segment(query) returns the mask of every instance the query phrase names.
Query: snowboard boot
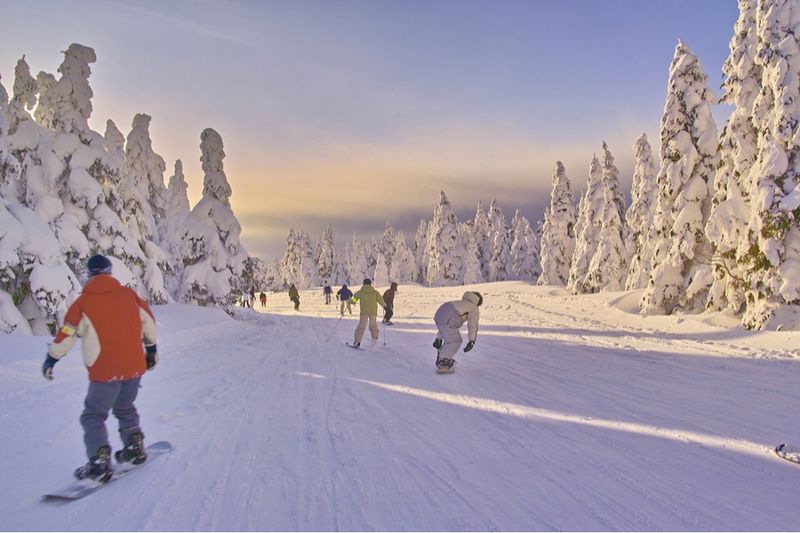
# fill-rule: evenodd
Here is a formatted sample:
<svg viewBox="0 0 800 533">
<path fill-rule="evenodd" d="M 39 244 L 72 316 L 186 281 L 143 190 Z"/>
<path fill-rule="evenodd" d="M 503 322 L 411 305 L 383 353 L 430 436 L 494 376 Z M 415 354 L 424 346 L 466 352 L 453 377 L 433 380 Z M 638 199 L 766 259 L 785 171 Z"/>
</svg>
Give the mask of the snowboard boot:
<svg viewBox="0 0 800 533">
<path fill-rule="evenodd" d="M 143 443 L 143 436 L 142 432 L 134 432 L 129 436 L 128 443 L 122 450 L 115 452 L 115 458 L 118 463 L 131 463 L 137 465 L 143 463 L 147 458 Z"/>
<path fill-rule="evenodd" d="M 436 338 L 432 345 L 433 345 L 434 348 L 438 350 L 441 350 L 443 343 L 442 339 L 438 338 Z"/>
<path fill-rule="evenodd" d="M 77 479 L 92 479 L 104 484 L 109 481 L 113 475 L 113 471 L 111 467 L 111 448 L 107 445 L 103 445 L 98 450 L 96 455 L 91 457 L 87 464 L 75 470 L 74 474 Z"/>
<path fill-rule="evenodd" d="M 456 360 L 449 358 L 438 358 L 436 364 L 438 373 L 450 373 L 454 372 L 454 367 Z"/>
</svg>

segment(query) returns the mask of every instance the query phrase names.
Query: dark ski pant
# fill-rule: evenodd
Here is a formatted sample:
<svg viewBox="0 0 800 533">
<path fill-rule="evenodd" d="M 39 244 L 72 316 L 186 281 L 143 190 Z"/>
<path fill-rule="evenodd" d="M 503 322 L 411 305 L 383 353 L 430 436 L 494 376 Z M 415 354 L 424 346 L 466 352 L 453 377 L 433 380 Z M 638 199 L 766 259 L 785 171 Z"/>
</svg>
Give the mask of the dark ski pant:
<svg viewBox="0 0 800 533">
<path fill-rule="evenodd" d="M 85 407 L 80 419 L 84 432 L 84 439 L 87 455 L 90 459 L 97 454 L 98 449 L 104 445 L 108 445 L 108 434 L 105 423 L 110 410 L 118 420 L 119 426 L 119 431 L 123 444 L 127 445 L 129 437 L 132 433 L 140 431 L 139 416 L 134 404 L 137 396 L 141 377 L 122 381 L 102 382 L 90 381 L 85 403 Z"/>
<path fill-rule="evenodd" d="M 443 345 L 439 352 L 439 358 L 445 358 L 452 359 L 462 344 L 462 338 L 460 332 L 460 328 L 464 322 L 457 310 L 451 303 L 446 303 L 439 308 L 434 316 L 434 320 L 438 330 L 438 338 L 442 339 Z"/>
<path fill-rule="evenodd" d="M 299 310 L 300 302 L 299 298 L 291 298 L 291 300 L 294 304 L 294 310 Z"/>
<path fill-rule="evenodd" d="M 388 323 L 391 319 L 393 315 L 393 305 L 389 304 L 386 304 L 384 311 L 383 323 Z"/>
</svg>

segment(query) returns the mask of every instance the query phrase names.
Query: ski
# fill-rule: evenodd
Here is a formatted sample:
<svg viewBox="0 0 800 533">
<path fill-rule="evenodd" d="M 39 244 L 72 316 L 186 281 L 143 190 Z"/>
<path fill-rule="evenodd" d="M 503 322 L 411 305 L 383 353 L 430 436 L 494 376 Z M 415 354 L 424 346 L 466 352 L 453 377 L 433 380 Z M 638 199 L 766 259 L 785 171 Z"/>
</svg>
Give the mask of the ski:
<svg viewBox="0 0 800 533">
<path fill-rule="evenodd" d="M 783 443 L 774 448 L 775 453 L 780 457 L 788 461 L 798 464 L 800 464 L 800 447 L 789 445 Z"/>
<path fill-rule="evenodd" d="M 357 350 L 362 351 L 366 351 L 365 349 L 360 347 L 361 346 L 355 346 L 355 345 L 348 342 L 345 342 L 346 345 L 351 348 Z"/>
<path fill-rule="evenodd" d="M 113 476 L 105 484 L 92 479 L 83 479 L 74 481 L 59 490 L 44 495 L 43 500 L 47 502 L 62 502 L 73 501 L 84 497 L 106 486 L 151 463 L 160 457 L 173 451 L 174 447 L 169 442 L 163 441 L 158 441 L 146 447 L 147 460 L 139 465 L 128 463 L 115 465 Z"/>
</svg>

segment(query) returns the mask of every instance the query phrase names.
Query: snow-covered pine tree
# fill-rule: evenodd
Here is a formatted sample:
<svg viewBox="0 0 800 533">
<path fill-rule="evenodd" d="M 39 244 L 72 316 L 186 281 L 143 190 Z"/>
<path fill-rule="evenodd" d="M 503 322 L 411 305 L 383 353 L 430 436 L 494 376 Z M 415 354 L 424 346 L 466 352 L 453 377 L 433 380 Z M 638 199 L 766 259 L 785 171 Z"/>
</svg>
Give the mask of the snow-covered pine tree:
<svg viewBox="0 0 800 533">
<path fill-rule="evenodd" d="M 604 189 L 601 163 L 594 154 L 590 163 L 587 185 L 587 191 L 582 195 L 578 205 L 575 229 L 575 248 L 572 258 L 567 286 L 568 290 L 574 294 L 592 292 L 590 285 L 586 282 L 590 263 L 596 251 L 600 236 L 602 222 L 601 217 L 603 206 L 603 195 Z"/>
<path fill-rule="evenodd" d="M 427 285 L 432 286 L 443 286 L 460 284 L 463 277 L 462 266 L 459 259 L 463 256 L 459 237 L 457 217 L 444 191 L 440 191 L 440 201 L 434 211 L 433 219 L 430 224 L 427 240 Z"/>
<path fill-rule="evenodd" d="M 418 278 L 416 262 L 413 254 L 407 245 L 405 237 L 402 231 L 397 231 L 394 245 L 395 253 L 389 272 L 389 281 L 399 283 L 416 282 Z"/>
<path fill-rule="evenodd" d="M 747 228 L 747 241 L 740 246 L 747 249 L 739 261 L 745 271 L 748 305 L 742 321 L 747 328 L 765 328 L 780 305 L 800 303 L 800 136 L 798 132 L 800 113 L 800 35 L 798 28 L 800 5 L 794 0 L 764 0 L 758 3 L 757 14 L 758 44 L 755 59 L 756 67 L 762 70 L 762 83 L 753 104 L 753 125 L 758 133 L 756 158 L 747 179 L 749 183 L 750 216 Z"/>
<path fill-rule="evenodd" d="M 373 285 L 377 287 L 384 287 L 389 285 L 389 268 L 387 265 L 387 260 L 382 252 L 378 252 L 376 259 L 376 266 L 372 277 Z"/>
<path fill-rule="evenodd" d="M 283 282 L 286 286 L 294 285 L 298 288 L 302 286 L 303 274 L 303 269 L 302 265 L 303 259 L 303 247 L 300 241 L 300 233 L 296 232 L 294 228 L 290 228 L 286 242 L 286 249 L 280 264 L 280 271 Z"/>
<path fill-rule="evenodd" d="M 750 247 L 747 235 L 747 227 L 750 214 L 749 196 L 750 190 L 749 176 L 756 157 L 758 133 L 753 121 L 753 107 L 761 82 L 761 66 L 756 64 L 755 60 L 758 44 L 756 21 L 757 2 L 753 0 L 739 0 L 740 12 L 729 47 L 730 53 L 723 67 L 724 78 L 722 102 L 735 106 L 723 130 L 720 145 L 720 164 L 716 174 L 710 214 L 705 231 L 714 248 L 713 277 L 706 308 L 716 310 L 725 310 L 735 313 L 741 312 L 746 304 L 744 274 L 738 261 L 737 249 L 745 256 Z"/>
<path fill-rule="evenodd" d="M 424 283 L 427 279 L 427 275 L 426 271 L 427 265 L 427 237 L 429 229 L 429 223 L 426 219 L 421 219 L 418 225 L 415 236 L 413 251 L 417 268 L 418 276 L 417 281 Z"/>
<path fill-rule="evenodd" d="M 176 299 L 180 291 L 180 283 L 184 262 L 181 256 L 182 248 L 180 240 L 182 236 L 181 231 L 185 226 L 190 215 L 190 205 L 188 197 L 188 187 L 183 172 L 182 160 L 175 160 L 173 175 L 169 179 L 168 186 L 166 216 L 159 225 L 159 230 L 161 246 L 171 257 L 170 264 L 176 266 L 166 273 L 166 284 L 170 294 Z"/>
<path fill-rule="evenodd" d="M 320 285 L 318 266 L 318 260 L 315 256 L 315 250 L 310 235 L 305 231 L 299 231 L 299 240 L 302 251 L 302 258 L 301 262 L 302 276 L 300 283 L 297 288 L 307 288 Z"/>
<path fill-rule="evenodd" d="M 164 283 L 162 271 L 170 269 L 169 255 L 158 246 L 158 225 L 165 215 L 166 201 L 166 190 L 163 177 L 166 166 L 163 158 L 153 151 L 149 131 L 151 117 L 145 114 L 136 114 L 132 123 L 132 129 L 127 138 L 125 150 L 125 158 L 121 172 L 120 195 L 122 199 L 123 207 L 120 217 L 129 230 L 132 237 L 138 242 L 146 257 L 143 265 L 136 264 L 128 265 L 136 276 L 140 276 L 144 284 L 137 289 L 144 296 L 157 303 L 168 302 L 169 296 Z"/>
<path fill-rule="evenodd" d="M 563 162 L 557 161 L 552 181 L 553 185 L 550 204 L 545 212 L 541 240 L 541 274 L 537 282 L 538 285 L 558 285 L 563 286 L 567 284 L 575 243 L 574 227 L 576 216 L 574 198 L 570 189 L 570 183 Z"/>
<path fill-rule="evenodd" d="M 652 225 L 656 207 L 658 190 L 656 181 L 657 169 L 652 156 L 652 150 L 646 136 L 643 132 L 636 140 L 633 147 L 635 158 L 631 197 L 631 205 L 626 214 L 626 221 L 628 225 L 628 240 L 630 263 L 629 270 L 625 286 L 626 290 L 640 289 L 645 287 L 649 278 L 652 252 L 652 246 L 647 240 L 648 231 Z"/>
<path fill-rule="evenodd" d="M 20 124 L 27 121 L 32 121 L 32 117 L 29 110 L 34 108 L 37 103 L 37 99 L 38 85 L 36 79 L 30 74 L 30 68 L 23 56 L 17 63 L 15 69 L 15 77 L 12 92 L 12 97 L 8 105 L 7 111 L 8 127 L 8 135 L 13 135 L 17 130 Z"/>
<path fill-rule="evenodd" d="M 348 276 L 352 284 L 360 283 L 364 279 L 370 276 L 367 259 L 367 254 L 364 245 L 358 239 L 354 232 L 352 239 L 347 245 L 346 254 L 348 257 Z"/>
<path fill-rule="evenodd" d="M 385 224 L 385 229 L 380 242 L 380 251 L 384 256 L 388 266 L 391 266 L 392 261 L 395 253 L 396 239 L 394 230 L 388 219 Z"/>
<path fill-rule="evenodd" d="M 620 192 L 618 170 L 614 164 L 614 159 L 605 141 L 603 147 L 602 177 L 603 191 L 603 207 L 601 213 L 601 227 L 596 251 L 589 266 L 587 276 L 587 286 L 591 292 L 598 292 L 606 290 L 614 291 L 623 290 L 627 275 L 629 258 L 625 237 L 627 233 L 624 218 L 624 200 Z"/>
<path fill-rule="evenodd" d="M 478 256 L 480 263 L 481 272 L 483 279 L 489 279 L 489 273 L 492 254 L 493 238 L 489 219 L 480 200 L 478 204 L 472 227 L 473 230 L 474 240 L 478 250 Z"/>
<path fill-rule="evenodd" d="M 232 192 L 223 168 L 224 151 L 222 137 L 210 127 L 201 132 L 201 160 L 204 173 L 204 186 L 202 198 L 192 210 L 183 234 L 181 255 L 184 259 L 185 267 L 182 286 L 182 300 L 199 304 L 219 306 L 228 309 L 234 304 L 241 288 L 240 279 L 247 253 L 239 240 L 241 228 L 231 208 L 229 199 Z"/>
<path fill-rule="evenodd" d="M 512 271 L 515 279 L 530 281 L 536 281 L 540 273 L 540 258 L 536 247 L 535 236 L 526 217 L 517 209 L 512 220 L 512 225 L 514 238 L 511 246 L 512 264 Z"/>
<path fill-rule="evenodd" d="M 475 238 L 475 232 L 469 220 L 459 225 L 459 238 L 462 245 L 463 254 L 460 261 L 462 265 L 463 275 L 462 284 L 469 284 L 482 283 L 484 280 L 481 268 L 479 250 Z"/>
<path fill-rule="evenodd" d="M 489 211 L 487 216 L 489 221 L 492 232 L 492 236 L 491 259 L 489 265 L 489 276 L 488 281 L 504 281 L 512 278 L 511 267 L 512 262 L 511 251 L 511 243 L 513 239 L 510 228 L 502 211 L 499 207 L 495 199 L 493 199 L 490 205 Z"/>
<path fill-rule="evenodd" d="M 319 279 L 323 281 L 334 282 L 335 258 L 335 251 L 333 231 L 331 225 L 328 223 L 320 237 L 318 246 L 319 254 L 317 261 L 317 267 Z"/>
<path fill-rule="evenodd" d="M 712 178 L 719 159 L 717 130 L 709 106 L 715 102 L 715 96 L 708 86 L 708 78 L 699 60 L 683 42 L 679 40 L 669 72 L 668 93 L 661 122 L 661 168 L 657 178 L 659 194 L 653 226 L 655 242 L 651 264 L 650 280 L 641 301 L 642 311 L 647 314 L 670 314 L 677 307 L 689 309 L 705 305 L 706 297 L 703 288 L 708 286 L 711 277 L 708 244 L 704 234 L 704 226 L 710 203 L 708 196 L 708 182 Z"/>
</svg>

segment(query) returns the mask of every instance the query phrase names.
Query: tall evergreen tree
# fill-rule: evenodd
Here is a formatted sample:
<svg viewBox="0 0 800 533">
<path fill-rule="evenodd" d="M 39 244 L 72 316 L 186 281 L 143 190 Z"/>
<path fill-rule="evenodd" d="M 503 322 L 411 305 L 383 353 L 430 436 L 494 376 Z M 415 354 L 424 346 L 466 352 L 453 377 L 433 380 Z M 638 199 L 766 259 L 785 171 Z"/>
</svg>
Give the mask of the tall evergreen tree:
<svg viewBox="0 0 800 533">
<path fill-rule="evenodd" d="M 493 199 L 490 206 L 488 217 L 492 231 L 492 236 L 491 259 L 489 265 L 489 276 L 488 281 L 504 281 L 512 278 L 511 265 L 512 261 L 511 254 L 511 245 L 513 238 L 511 234 L 511 230 L 502 211 L 497 204 L 496 200 Z"/>
<path fill-rule="evenodd" d="M 758 134 L 756 159 L 748 178 L 751 211 L 747 229 L 747 252 L 741 257 L 748 289 L 747 297 L 749 302 L 742 322 L 749 328 L 762 328 L 766 326 L 777 308 L 783 304 L 800 304 L 800 137 L 797 133 L 797 126 L 800 121 L 800 37 L 797 30 L 797 22 L 800 18 L 800 7 L 795 0 L 762 0 L 758 6 L 757 14 L 758 44 L 755 61 L 762 73 L 762 83 L 753 105 L 753 124 Z"/>
<path fill-rule="evenodd" d="M 540 285 L 566 285 L 568 280 L 572 257 L 575 246 L 575 238 L 574 229 L 576 214 L 574 198 L 570 189 L 570 183 L 564 165 L 558 160 L 553 177 L 553 184 L 550 206 L 545 210 L 541 241 L 541 274 L 537 282 Z"/>
<path fill-rule="evenodd" d="M 318 271 L 320 280 L 324 281 L 333 282 L 335 262 L 335 251 L 333 231 L 330 223 L 324 230 L 320 238 L 319 247 L 319 254 L 317 262 Z"/>
<path fill-rule="evenodd" d="M 535 241 L 536 237 L 528 221 L 517 208 L 512 222 L 513 234 L 514 238 L 511 246 L 512 252 L 512 271 L 515 278 L 520 280 L 535 281 L 538 279 L 540 272 L 540 258 Z"/>
<path fill-rule="evenodd" d="M 457 217 L 445 193 L 441 190 L 439 203 L 435 209 L 429 229 L 427 240 L 427 284 L 431 286 L 454 285 L 461 283 L 463 276 L 462 266 L 459 261 L 463 255 L 459 238 Z"/>
<path fill-rule="evenodd" d="M 669 73 L 668 94 L 661 122 L 661 168 L 658 175 L 659 196 L 653 226 L 654 245 L 649 282 L 641 301 L 642 311 L 649 314 L 671 313 L 677 307 L 692 308 L 701 300 L 705 303 L 705 295 L 699 290 L 710 277 L 710 269 L 704 256 L 708 254 L 708 245 L 703 230 L 709 207 L 708 184 L 719 161 L 717 131 L 709 106 L 715 102 L 714 94 L 708 87 L 708 78 L 698 59 L 681 40 L 677 45 Z"/>
<path fill-rule="evenodd" d="M 490 224 L 487 214 L 482 204 L 479 200 L 472 227 L 474 238 L 478 251 L 481 272 L 484 279 L 489 279 L 489 271 L 491 262 L 493 241 Z"/>
<path fill-rule="evenodd" d="M 405 237 L 402 231 L 397 231 L 395 241 L 395 254 L 389 272 L 389 281 L 398 283 L 411 282 L 415 282 L 418 278 L 416 262 L 413 254 L 407 245 Z"/>
<path fill-rule="evenodd" d="M 578 205 L 575 229 L 576 240 L 567 283 L 567 289 L 574 294 L 591 292 L 587 279 L 590 263 L 596 251 L 600 237 L 602 222 L 601 217 L 603 206 L 604 185 L 601 165 L 596 155 L 591 159 L 586 193 L 582 195 Z"/>
<path fill-rule="evenodd" d="M 652 156 L 652 149 L 644 133 L 634 142 L 634 171 L 632 184 L 631 205 L 626 214 L 626 221 L 628 225 L 628 240 L 630 263 L 625 289 L 630 290 L 644 288 L 649 278 L 652 252 L 652 248 L 647 241 L 648 230 L 652 226 L 657 200 L 657 185 L 656 180 L 657 168 Z"/>
<path fill-rule="evenodd" d="M 723 67 L 724 80 L 723 87 L 724 92 L 721 102 L 735 106 L 722 133 L 720 145 L 720 165 L 716 175 L 710 215 L 706 227 L 706 232 L 715 249 L 713 270 L 714 278 L 709 293 L 707 308 L 718 310 L 726 309 L 735 313 L 741 312 L 746 303 L 743 266 L 740 262 L 750 249 L 747 228 L 750 211 L 750 188 L 749 175 L 756 158 L 758 132 L 753 120 L 754 105 L 762 80 L 761 66 L 755 61 L 758 44 L 756 21 L 757 4 L 755 0 L 739 0 L 740 12 L 729 47 L 730 53 Z"/>
</svg>

